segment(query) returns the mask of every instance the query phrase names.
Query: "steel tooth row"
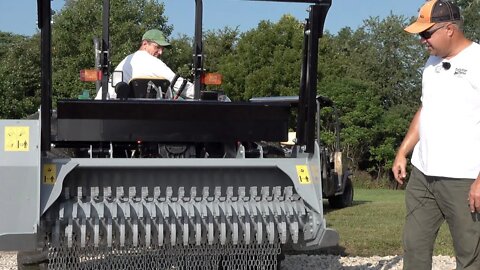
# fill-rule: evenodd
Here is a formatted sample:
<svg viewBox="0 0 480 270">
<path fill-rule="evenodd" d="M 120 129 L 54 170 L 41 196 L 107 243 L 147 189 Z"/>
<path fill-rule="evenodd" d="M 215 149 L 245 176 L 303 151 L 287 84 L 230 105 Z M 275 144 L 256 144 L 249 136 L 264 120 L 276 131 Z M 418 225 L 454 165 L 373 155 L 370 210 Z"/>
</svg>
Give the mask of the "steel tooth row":
<svg viewBox="0 0 480 270">
<path fill-rule="evenodd" d="M 246 187 L 238 187 L 234 197 L 234 187 L 228 187 L 223 195 L 221 187 L 216 187 L 211 195 L 209 187 L 204 187 L 201 194 L 197 194 L 197 188 L 192 187 L 187 197 L 183 187 L 179 187 L 175 196 L 172 188 L 168 187 L 162 192 L 160 187 L 154 187 L 152 193 L 147 186 L 137 193 L 137 187 L 115 187 L 115 195 L 110 187 L 104 187 L 101 195 L 99 187 L 91 187 L 88 195 L 85 188 L 77 187 L 75 196 L 71 196 L 69 188 L 64 188 L 64 200 L 59 206 L 58 216 L 53 219 L 55 223 L 52 229 L 52 241 L 55 246 L 64 241 L 70 247 L 74 244 L 83 246 L 150 246 L 202 244 L 250 244 L 299 242 L 299 232 L 302 228 L 307 215 L 303 201 L 298 195 L 293 193 L 293 187 L 262 187 L 259 194 L 257 187 L 250 187 L 247 195 Z"/>
</svg>

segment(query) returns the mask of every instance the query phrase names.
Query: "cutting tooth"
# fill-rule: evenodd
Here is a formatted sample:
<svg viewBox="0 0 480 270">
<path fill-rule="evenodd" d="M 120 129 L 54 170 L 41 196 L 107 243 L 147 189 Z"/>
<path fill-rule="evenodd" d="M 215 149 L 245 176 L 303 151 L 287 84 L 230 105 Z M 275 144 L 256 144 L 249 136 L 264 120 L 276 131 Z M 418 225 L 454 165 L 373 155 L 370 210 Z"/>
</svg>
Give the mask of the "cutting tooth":
<svg viewBox="0 0 480 270">
<path fill-rule="evenodd" d="M 232 241 L 234 245 L 237 245 L 238 243 L 239 230 L 238 225 L 238 217 L 236 214 L 233 218 L 232 229 Z"/>
<path fill-rule="evenodd" d="M 113 236 L 112 225 L 112 220 L 113 219 L 109 218 L 107 220 L 106 232 L 107 230 L 107 245 L 108 247 L 112 247 L 112 240 Z"/>
<path fill-rule="evenodd" d="M 214 218 L 212 214 L 210 213 L 208 217 L 208 229 L 207 234 L 208 244 L 211 245 L 214 243 Z"/>
<path fill-rule="evenodd" d="M 285 214 L 282 209 L 282 211 L 279 218 L 280 219 L 279 226 L 279 230 L 280 242 L 283 244 L 285 244 L 287 240 L 287 227 L 285 219 L 286 219 Z"/>
<path fill-rule="evenodd" d="M 201 245 L 202 236 L 202 232 L 201 230 L 202 226 L 201 222 L 202 223 L 200 215 L 198 215 L 196 216 L 195 229 L 195 242 L 197 246 Z"/>
<path fill-rule="evenodd" d="M 82 248 L 86 246 L 86 220 L 82 218 L 81 220 L 80 218 L 80 245 Z"/>
<path fill-rule="evenodd" d="M 151 243 L 151 220 L 148 216 L 146 219 L 145 230 L 145 243 L 146 247 L 150 247 Z"/>
<path fill-rule="evenodd" d="M 123 247 L 125 246 L 125 220 L 124 218 L 120 218 L 119 223 L 120 242 L 120 246 Z"/>
<path fill-rule="evenodd" d="M 220 225 L 220 241 L 221 245 L 225 245 L 226 243 L 226 226 L 225 217 L 226 216 L 222 215 Z"/>
<path fill-rule="evenodd" d="M 268 221 L 268 228 L 267 233 L 270 245 L 271 243 L 272 245 L 275 241 L 275 237 L 276 239 L 277 232 L 275 224 L 275 208 L 272 201 L 270 201 L 267 203 L 268 207 L 268 217 L 267 215 Z"/>
<path fill-rule="evenodd" d="M 250 212 L 247 207 L 244 206 L 245 212 L 246 213 L 244 217 L 244 236 L 245 244 L 247 244 L 247 245 L 251 243 L 251 219 Z"/>
<path fill-rule="evenodd" d="M 158 244 L 159 246 L 163 246 L 164 242 L 164 221 L 163 217 L 159 217 L 158 230 Z"/>
<path fill-rule="evenodd" d="M 257 242 L 258 244 L 262 244 L 263 240 L 263 225 L 260 216 L 257 216 L 257 237 L 256 235 Z"/>
<path fill-rule="evenodd" d="M 176 237 L 177 239 L 176 232 L 176 219 L 175 215 L 172 215 L 170 221 L 170 242 L 172 246 L 175 246 L 176 244 Z"/>
<path fill-rule="evenodd" d="M 188 215 L 184 215 L 182 219 L 183 221 L 182 228 L 183 226 L 183 242 L 184 246 L 186 246 L 188 245 L 189 233 L 189 219 Z"/>
<path fill-rule="evenodd" d="M 275 231 L 275 226 L 274 221 L 273 214 L 270 214 L 268 217 L 269 220 L 268 225 L 267 233 L 269 242 L 270 244 L 274 244 L 276 232 Z"/>
<path fill-rule="evenodd" d="M 133 219 L 132 222 L 132 243 L 134 247 L 137 247 L 138 245 L 138 221 L 137 219 Z"/>
<path fill-rule="evenodd" d="M 70 248 L 72 247 L 73 243 L 73 221 L 70 217 L 70 219 L 68 219 L 68 224 L 65 228 L 65 234 L 67 242 L 67 246 Z"/>
<path fill-rule="evenodd" d="M 290 227 L 290 233 L 292 237 L 292 241 L 294 244 L 298 243 L 298 239 L 299 237 L 298 232 L 299 228 L 298 227 L 298 223 L 296 219 L 294 218 L 293 222 L 291 222 Z"/>
<path fill-rule="evenodd" d="M 93 236 L 94 246 L 97 247 L 99 246 L 100 235 L 99 234 L 99 220 L 98 218 L 94 218 L 93 221 Z"/>
</svg>

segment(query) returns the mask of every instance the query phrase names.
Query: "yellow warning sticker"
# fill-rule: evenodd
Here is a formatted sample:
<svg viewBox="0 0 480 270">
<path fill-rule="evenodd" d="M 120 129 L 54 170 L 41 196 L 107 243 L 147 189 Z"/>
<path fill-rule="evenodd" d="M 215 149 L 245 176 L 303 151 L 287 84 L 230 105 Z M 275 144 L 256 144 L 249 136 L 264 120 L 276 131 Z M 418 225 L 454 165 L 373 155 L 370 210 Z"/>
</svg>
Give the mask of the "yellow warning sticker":
<svg viewBox="0 0 480 270">
<path fill-rule="evenodd" d="M 55 184 L 56 180 L 56 174 L 57 176 L 56 169 L 56 165 L 54 164 L 44 164 L 43 167 L 43 183 L 49 185 Z"/>
<path fill-rule="evenodd" d="M 309 171 L 307 165 L 296 165 L 296 167 L 298 178 L 300 184 L 311 184 L 311 180 Z"/>
<path fill-rule="evenodd" d="M 29 151 L 29 126 L 5 126 L 4 133 L 4 151 L 16 152 L 19 151 Z"/>
</svg>

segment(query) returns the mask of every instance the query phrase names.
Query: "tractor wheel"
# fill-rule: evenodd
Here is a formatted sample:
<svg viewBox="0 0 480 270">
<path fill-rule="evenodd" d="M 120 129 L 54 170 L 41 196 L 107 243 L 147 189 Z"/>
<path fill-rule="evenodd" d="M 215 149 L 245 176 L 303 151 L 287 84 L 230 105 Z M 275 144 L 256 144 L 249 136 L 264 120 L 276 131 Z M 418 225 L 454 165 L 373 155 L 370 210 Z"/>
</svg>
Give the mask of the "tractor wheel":
<svg viewBox="0 0 480 270">
<path fill-rule="evenodd" d="M 342 194 L 330 197 L 328 199 L 330 207 L 333 208 L 338 209 L 347 207 L 352 205 L 353 201 L 354 193 L 353 185 L 351 179 L 347 177 L 346 184 L 346 185 Z"/>
</svg>

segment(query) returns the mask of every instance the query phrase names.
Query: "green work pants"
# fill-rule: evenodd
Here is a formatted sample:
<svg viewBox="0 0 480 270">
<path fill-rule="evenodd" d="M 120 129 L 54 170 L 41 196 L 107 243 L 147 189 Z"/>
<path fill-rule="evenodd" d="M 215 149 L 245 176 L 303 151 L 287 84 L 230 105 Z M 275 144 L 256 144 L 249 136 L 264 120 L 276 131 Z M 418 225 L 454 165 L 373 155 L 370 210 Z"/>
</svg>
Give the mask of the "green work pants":
<svg viewBox="0 0 480 270">
<path fill-rule="evenodd" d="M 456 256 L 457 270 L 480 270 L 480 264 L 479 252 L 480 248 L 480 215 L 477 213 L 471 214 L 468 204 L 468 195 L 473 179 L 458 179 L 427 176 L 414 167 L 406 188 L 406 218 L 403 237 L 404 253 L 404 270 L 432 270 L 432 257 L 435 240 L 441 225 L 446 219 L 452 238 Z"/>
</svg>

